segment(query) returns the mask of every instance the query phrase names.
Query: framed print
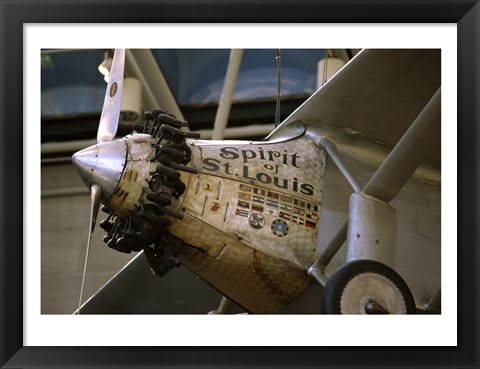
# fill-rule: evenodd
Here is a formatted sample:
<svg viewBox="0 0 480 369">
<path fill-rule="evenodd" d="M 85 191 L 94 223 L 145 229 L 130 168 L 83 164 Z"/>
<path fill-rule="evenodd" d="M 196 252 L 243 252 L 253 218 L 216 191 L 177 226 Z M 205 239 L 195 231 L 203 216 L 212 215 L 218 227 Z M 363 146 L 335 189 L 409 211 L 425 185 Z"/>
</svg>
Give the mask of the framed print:
<svg viewBox="0 0 480 369">
<path fill-rule="evenodd" d="M 420 2 L 314 1 L 289 2 L 277 0 L 256 2 L 200 1 L 47 2 L 19 2 L 0 0 L 2 17 L 1 53 L 0 237 L 1 259 L 0 364 L 2 368 L 98 367 L 193 368 L 325 368 L 358 367 L 399 368 L 446 367 L 479 368 L 479 318 L 478 169 L 480 62 L 480 6 L 477 0 Z M 47 294 L 43 288 L 46 249 L 41 247 L 40 220 L 48 214 L 40 205 L 40 184 L 50 181 L 50 196 L 56 196 L 55 183 L 66 178 L 46 178 L 38 160 L 40 130 L 56 139 L 55 124 L 39 126 L 41 118 L 39 65 L 47 69 L 57 61 L 39 56 L 41 50 L 75 50 L 94 48 L 93 61 L 108 56 L 109 48 L 122 47 L 136 51 L 151 47 L 172 50 L 189 48 L 214 50 L 234 47 L 310 49 L 336 45 L 373 49 L 441 49 L 442 121 L 442 212 L 441 230 L 427 222 L 420 212 L 417 219 L 424 232 L 441 232 L 441 302 L 430 302 L 436 313 L 402 317 L 358 317 L 351 315 L 289 314 L 275 315 L 253 298 L 234 307 L 236 316 L 212 317 L 207 307 L 201 307 L 202 315 L 186 309 L 187 302 L 175 294 L 171 300 L 185 312 L 177 315 L 166 308 L 164 315 L 138 310 L 128 313 L 121 309 L 124 289 L 143 291 L 139 278 L 124 284 L 119 273 L 114 298 L 107 313 L 92 308 L 90 314 L 71 315 L 76 309 L 69 300 L 65 311 L 52 308 L 55 294 Z M 279 150 L 231 146 L 220 149 L 221 162 L 209 156 L 213 146 L 201 147 L 201 165 L 220 179 L 220 174 L 235 178 L 235 162 L 251 182 L 233 188 L 228 180 L 216 187 L 216 198 L 206 197 L 201 213 L 214 219 L 222 208 L 225 223 L 231 206 L 222 204 L 220 193 L 227 188 L 236 199 L 232 217 L 245 223 L 255 237 L 263 231 L 280 247 L 299 225 L 316 235 L 318 204 L 304 199 L 316 191 L 309 181 L 295 173 L 282 179 L 273 163 L 296 169 L 302 156 L 284 142 Z M 167 155 L 183 154 L 173 168 L 188 172 L 183 132 L 159 125 L 150 127 L 146 120 L 143 127 L 134 128 L 155 138 L 158 130 L 173 140 Z M 143 266 L 161 276 L 168 261 L 157 249 L 144 248 Z M 138 242 L 144 235 L 130 222 L 101 224 L 115 238 L 120 227 Z M 252 270 L 258 275 L 281 267 L 255 252 Z M 151 190 L 157 176 L 181 178 L 177 173 L 158 167 L 144 172 Z M 130 260 L 134 265 L 139 259 L 128 256 L 97 267 L 116 270 Z M 267 192 L 269 183 L 296 192 L 298 198 Z M 154 211 L 139 207 L 134 210 L 151 222 L 161 222 Z M 67 265 L 67 259 L 84 257 L 57 252 L 53 262 Z M 253 177 L 250 166 L 254 158 L 263 160 L 262 172 Z M 56 286 L 67 290 L 75 288 L 66 273 Z M 114 99 L 119 85 L 109 79 L 106 96 Z M 277 270 L 275 280 L 262 276 L 269 281 L 265 294 L 276 288 L 281 278 Z M 212 184 L 198 175 L 198 192 L 210 190 Z M 384 307 L 369 300 L 367 313 L 388 311 Z M 297 289 L 307 275 L 299 275 L 287 281 Z M 143 251 L 127 241 L 118 243 L 129 252 Z M 185 107 L 196 103 L 193 92 L 184 94 Z M 109 191 L 109 183 L 93 183 L 94 191 Z M 178 180 L 169 191 L 171 196 L 183 194 Z M 85 118 L 82 134 L 98 129 Z M 63 114 L 91 103 L 77 100 Z M 193 256 L 183 262 L 203 278 L 201 269 L 189 263 Z M 148 198 L 163 206 L 159 190 Z M 214 251 L 217 259 L 226 252 L 225 244 Z M 161 207 L 162 211 L 173 218 L 183 215 Z M 198 284 L 198 296 L 211 287 Z M 132 165 L 123 156 L 118 168 Z M 217 302 L 223 295 L 213 292 L 210 299 Z M 182 67 L 165 56 L 171 68 Z M 163 154 L 159 145 L 152 162 Z M 182 119 L 176 119 L 170 126 L 182 126 Z M 90 309 L 80 295 L 81 309 Z M 63 221 L 67 228 L 74 209 Z M 50 96 L 52 102 L 65 96 L 59 94 Z M 202 231 L 190 237 L 192 246 Z M 74 113 L 84 118 L 89 109 Z M 392 215 L 383 208 L 382 220 Z M 312 41 L 324 36 L 320 46 Z M 199 78 L 197 84 L 210 92 Z M 412 86 L 412 96 L 421 94 Z M 168 122 L 172 117 L 159 111 Z M 244 310 L 263 314 L 242 314 Z M 96 85 L 88 94 L 97 94 Z M 339 293 L 331 292 L 332 302 Z M 55 235 L 55 223 L 49 231 Z M 322 303 L 323 312 L 330 307 Z M 111 80 L 116 68 L 111 67 Z M 65 70 L 62 78 L 70 78 Z"/>
</svg>

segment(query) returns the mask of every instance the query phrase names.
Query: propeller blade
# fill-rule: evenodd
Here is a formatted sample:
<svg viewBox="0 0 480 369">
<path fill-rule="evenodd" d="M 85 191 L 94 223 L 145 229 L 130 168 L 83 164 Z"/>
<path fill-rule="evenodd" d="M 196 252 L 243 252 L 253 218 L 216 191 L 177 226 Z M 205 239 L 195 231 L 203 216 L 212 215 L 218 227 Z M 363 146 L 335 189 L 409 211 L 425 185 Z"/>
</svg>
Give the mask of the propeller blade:
<svg viewBox="0 0 480 369">
<path fill-rule="evenodd" d="M 116 49 L 114 55 L 105 96 L 101 117 L 97 134 L 97 142 L 103 142 L 112 140 L 115 136 L 117 130 L 121 107 L 124 74 L 125 56 L 125 49 Z"/>
<path fill-rule="evenodd" d="M 80 314 L 80 309 L 82 302 L 84 288 L 89 255 L 91 241 L 93 232 L 94 232 L 96 221 L 101 201 L 102 195 L 101 187 L 97 184 L 93 184 L 91 187 L 91 197 L 90 220 L 90 225 L 86 253 L 81 287 L 79 301 L 78 314 Z"/>
</svg>

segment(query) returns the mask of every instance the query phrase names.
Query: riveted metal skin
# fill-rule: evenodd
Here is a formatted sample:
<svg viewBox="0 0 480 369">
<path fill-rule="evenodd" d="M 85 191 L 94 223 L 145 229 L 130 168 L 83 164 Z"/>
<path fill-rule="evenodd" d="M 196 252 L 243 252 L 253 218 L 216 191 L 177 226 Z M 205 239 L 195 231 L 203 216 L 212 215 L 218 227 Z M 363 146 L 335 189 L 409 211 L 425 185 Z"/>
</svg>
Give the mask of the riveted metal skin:
<svg viewBox="0 0 480 369">
<path fill-rule="evenodd" d="M 78 152 L 73 155 L 72 160 L 73 164 L 88 189 L 94 184 L 98 184 L 101 188 L 102 192 L 102 200 L 107 201 L 112 195 L 117 187 L 125 167 L 127 152 L 126 140 L 118 140 L 103 142 L 89 147 Z"/>
</svg>

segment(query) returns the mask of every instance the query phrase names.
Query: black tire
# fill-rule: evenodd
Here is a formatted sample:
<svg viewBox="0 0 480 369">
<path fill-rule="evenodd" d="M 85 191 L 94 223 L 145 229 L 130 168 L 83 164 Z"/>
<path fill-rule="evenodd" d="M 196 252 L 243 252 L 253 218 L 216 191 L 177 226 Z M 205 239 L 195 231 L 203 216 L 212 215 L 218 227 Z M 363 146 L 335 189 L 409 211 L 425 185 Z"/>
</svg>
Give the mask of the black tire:
<svg viewBox="0 0 480 369">
<path fill-rule="evenodd" d="M 355 260 L 342 266 L 330 277 L 325 286 L 322 298 L 322 314 L 368 314 L 379 313 L 400 314 L 416 314 L 416 308 L 413 296 L 408 286 L 398 273 L 386 265 L 372 260 Z M 372 306 L 381 307 L 381 309 L 372 309 Z"/>
</svg>

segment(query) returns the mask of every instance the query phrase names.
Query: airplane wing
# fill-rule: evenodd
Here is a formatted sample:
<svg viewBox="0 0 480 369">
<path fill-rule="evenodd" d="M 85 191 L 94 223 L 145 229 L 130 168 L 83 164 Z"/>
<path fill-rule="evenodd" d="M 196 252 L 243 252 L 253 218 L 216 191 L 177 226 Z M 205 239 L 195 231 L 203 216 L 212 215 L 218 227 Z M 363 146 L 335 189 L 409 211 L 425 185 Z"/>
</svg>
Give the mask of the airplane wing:
<svg viewBox="0 0 480 369">
<path fill-rule="evenodd" d="M 440 49 L 369 49 L 362 51 L 288 117 L 282 123 L 267 139 L 274 136 L 276 132 L 286 125 L 298 120 L 328 123 L 333 126 L 354 129 L 375 140 L 393 148 L 440 86 L 441 53 Z M 426 160 L 436 167 L 440 167 L 440 142 L 438 142 Z"/>
</svg>

